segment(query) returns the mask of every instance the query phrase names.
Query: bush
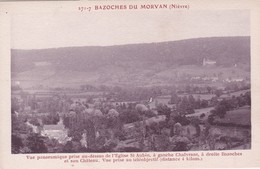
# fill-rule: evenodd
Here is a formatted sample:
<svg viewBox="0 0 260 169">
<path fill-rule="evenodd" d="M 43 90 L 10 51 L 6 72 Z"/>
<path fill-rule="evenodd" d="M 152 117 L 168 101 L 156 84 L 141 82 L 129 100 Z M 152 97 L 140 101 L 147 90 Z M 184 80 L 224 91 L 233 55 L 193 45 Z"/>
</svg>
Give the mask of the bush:
<svg viewBox="0 0 260 169">
<path fill-rule="evenodd" d="M 179 115 L 175 117 L 174 116 L 174 120 L 176 123 L 180 123 L 182 125 L 186 125 L 190 124 L 190 121 L 185 117 L 187 116 L 183 116 Z"/>
</svg>

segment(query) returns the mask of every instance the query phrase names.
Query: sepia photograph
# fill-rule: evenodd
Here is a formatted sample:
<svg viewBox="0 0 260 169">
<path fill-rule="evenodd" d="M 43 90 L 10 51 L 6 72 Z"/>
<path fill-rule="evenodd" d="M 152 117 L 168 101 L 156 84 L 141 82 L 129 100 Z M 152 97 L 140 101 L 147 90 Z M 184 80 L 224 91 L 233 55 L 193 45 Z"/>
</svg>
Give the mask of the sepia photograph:
<svg viewBox="0 0 260 169">
<path fill-rule="evenodd" d="M 155 11 L 155 10 L 120 11 L 105 13 L 101 12 L 83 13 L 74 12 L 32 13 L 14 13 L 11 17 L 11 113 L 11 154 L 52 153 L 90 153 L 123 152 L 191 152 L 204 151 L 221 151 L 228 154 L 228 150 L 251 150 L 251 81 L 250 10 L 228 9 L 223 10 Z"/>
</svg>

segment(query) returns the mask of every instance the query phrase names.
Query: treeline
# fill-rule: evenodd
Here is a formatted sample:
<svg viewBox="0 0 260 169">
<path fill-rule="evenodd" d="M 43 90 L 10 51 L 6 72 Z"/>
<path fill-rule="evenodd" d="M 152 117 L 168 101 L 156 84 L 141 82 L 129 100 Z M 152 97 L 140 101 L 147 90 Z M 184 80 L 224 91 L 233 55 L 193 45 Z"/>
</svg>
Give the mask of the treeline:
<svg viewBox="0 0 260 169">
<path fill-rule="evenodd" d="M 147 68 L 153 66 L 158 63 L 163 63 L 166 65 L 190 65 L 194 64 L 198 65 L 202 65 L 203 58 L 209 58 L 217 61 L 217 64 L 228 66 L 233 65 L 236 63 L 249 64 L 250 60 L 250 37 L 220 37 L 216 38 L 202 38 L 168 42 L 144 44 L 123 45 L 103 47 L 72 47 L 52 49 L 28 50 L 11 50 L 12 60 L 12 72 L 20 72 L 30 70 L 34 67 L 34 62 L 50 62 L 55 69 L 56 70 L 65 70 L 88 71 L 95 70 L 106 65 L 114 65 L 119 64 L 126 67 L 132 67 L 137 66 L 141 68 Z"/>
<path fill-rule="evenodd" d="M 175 104 L 175 108 L 179 113 L 184 114 L 190 114 L 195 113 L 194 109 L 198 109 L 205 108 L 212 106 L 214 106 L 215 102 L 215 98 L 214 97 L 209 101 L 203 99 L 197 98 L 196 100 L 193 96 L 193 95 L 186 96 L 180 97 L 175 93 L 171 95 L 171 98 L 169 102 L 171 104 Z"/>
</svg>

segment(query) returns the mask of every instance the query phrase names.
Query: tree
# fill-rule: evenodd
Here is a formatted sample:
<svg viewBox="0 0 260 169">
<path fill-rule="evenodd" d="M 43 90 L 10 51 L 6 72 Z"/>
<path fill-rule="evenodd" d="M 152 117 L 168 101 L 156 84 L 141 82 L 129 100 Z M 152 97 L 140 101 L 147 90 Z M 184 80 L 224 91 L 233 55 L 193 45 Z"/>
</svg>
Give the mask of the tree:
<svg viewBox="0 0 260 169">
<path fill-rule="evenodd" d="M 174 94 L 171 94 L 171 98 L 169 102 L 169 104 L 178 104 L 180 102 L 181 98 L 179 97 L 178 96 L 176 93 L 172 93 Z"/>
<path fill-rule="evenodd" d="M 68 141 L 64 146 L 62 150 L 64 153 L 75 153 L 82 152 L 85 148 L 81 146 L 80 142 L 74 141 Z"/>
<path fill-rule="evenodd" d="M 200 118 L 204 118 L 206 116 L 205 113 L 202 113 L 200 116 Z"/>
<path fill-rule="evenodd" d="M 11 142 L 12 140 L 12 148 L 11 146 L 12 150 L 12 153 L 16 153 L 14 154 L 20 153 L 20 150 L 24 145 L 22 141 L 22 139 L 23 138 L 19 137 L 20 136 L 16 134 L 12 134 L 11 140 L 12 138 Z"/>
<path fill-rule="evenodd" d="M 186 125 L 190 124 L 190 121 L 185 117 L 187 116 L 179 115 L 174 117 L 174 121 L 177 123 L 180 123 L 182 125 Z"/>
<path fill-rule="evenodd" d="M 204 108 L 208 107 L 208 101 L 203 99 L 200 104 L 201 109 L 202 108 Z"/>
<path fill-rule="evenodd" d="M 38 126 L 38 127 L 41 126 L 41 125 L 37 117 L 33 117 L 28 121 L 33 125 Z"/>
<path fill-rule="evenodd" d="M 171 109 L 166 105 L 159 104 L 157 108 L 158 114 L 165 115 L 166 117 L 166 121 L 168 124 L 169 119 L 170 121 Z"/>
<path fill-rule="evenodd" d="M 187 109 L 189 105 L 188 99 L 185 95 L 181 100 L 177 106 L 177 110 L 182 114 L 185 114 L 186 113 L 186 109 Z"/>
<path fill-rule="evenodd" d="M 62 151 L 63 145 L 58 142 L 59 141 L 55 139 L 51 139 L 47 138 L 46 137 L 45 144 L 48 150 L 48 153 L 61 153 Z"/>
<path fill-rule="evenodd" d="M 74 125 L 70 128 L 68 132 L 68 136 L 72 138 L 72 142 L 73 141 L 79 142 L 82 138 L 82 134 L 84 133 L 84 129 L 82 128 L 81 128 L 80 124 L 76 124 Z"/>
<path fill-rule="evenodd" d="M 96 133 L 94 123 L 90 120 L 89 119 L 85 119 L 83 123 L 84 127 L 82 128 L 84 128 L 86 132 L 87 142 L 88 148 L 95 148 L 95 136 L 96 138 L 95 131 Z"/>
<path fill-rule="evenodd" d="M 228 100 L 230 107 L 230 109 L 234 109 L 238 107 L 239 107 L 238 99 L 234 96 L 231 96 L 233 97 L 229 100 Z"/>
<path fill-rule="evenodd" d="M 244 95 L 245 101 L 246 99 L 246 104 L 251 106 L 251 93 L 250 92 L 246 92 Z"/>
<path fill-rule="evenodd" d="M 212 89 L 212 87 L 208 86 L 207 85 L 207 89 L 208 93 L 211 93 Z"/>
<path fill-rule="evenodd" d="M 218 103 L 218 99 L 215 95 L 215 97 L 212 97 L 210 101 L 210 105 L 208 106 L 216 106 Z"/>
<path fill-rule="evenodd" d="M 219 97 L 223 94 L 222 90 L 215 90 L 215 94 L 218 98 Z"/>
<path fill-rule="evenodd" d="M 208 123 L 212 125 L 213 125 L 214 121 L 214 117 L 216 116 L 216 110 L 211 110 L 212 114 L 211 113 L 208 117 Z"/>
<path fill-rule="evenodd" d="M 12 153 L 22 153 L 22 151 L 20 151 L 26 147 L 25 142 L 26 144 L 26 137 L 23 136 L 29 134 L 32 132 L 32 129 L 28 126 L 25 124 L 25 120 L 21 118 L 16 117 L 16 115 L 14 114 L 12 114 L 12 124 L 11 129 L 12 133 L 11 138 L 12 143 L 11 147 Z"/>
<path fill-rule="evenodd" d="M 30 149 L 32 153 L 47 153 L 48 151 L 47 146 L 45 144 L 45 137 L 44 137 L 37 133 L 30 133 L 30 134 L 27 138 L 27 147 Z"/>
<path fill-rule="evenodd" d="M 188 146 L 186 142 L 177 142 L 175 146 L 172 150 L 173 151 L 185 151 L 189 150 Z"/>
<path fill-rule="evenodd" d="M 218 104 L 220 105 L 216 106 L 216 110 L 217 114 L 220 118 L 224 118 L 225 115 L 227 110 L 227 109 L 225 105 Z"/>
<path fill-rule="evenodd" d="M 188 107 L 187 109 L 186 107 L 186 112 L 187 114 L 191 114 L 195 113 L 194 109 L 190 107 Z"/>
<path fill-rule="evenodd" d="M 50 112 L 47 116 L 43 118 L 43 123 L 47 125 L 49 125 L 53 124 L 53 125 L 57 124 L 60 120 L 59 114 L 56 112 Z"/>
<path fill-rule="evenodd" d="M 123 112 L 119 114 L 119 118 L 122 123 L 132 123 L 138 121 L 142 120 L 141 119 L 141 117 L 139 113 L 135 110 L 131 110 L 131 111 L 126 110 L 124 111 Z"/>
<path fill-rule="evenodd" d="M 197 118 L 192 118 L 191 120 L 191 124 L 194 125 L 195 129 L 196 127 L 196 136 L 200 136 L 201 130 L 199 124 L 200 124 L 200 120 Z"/>
<path fill-rule="evenodd" d="M 195 103 L 196 101 L 194 97 L 192 96 L 194 95 L 189 95 L 188 97 L 188 101 L 191 108 L 195 108 Z"/>
</svg>

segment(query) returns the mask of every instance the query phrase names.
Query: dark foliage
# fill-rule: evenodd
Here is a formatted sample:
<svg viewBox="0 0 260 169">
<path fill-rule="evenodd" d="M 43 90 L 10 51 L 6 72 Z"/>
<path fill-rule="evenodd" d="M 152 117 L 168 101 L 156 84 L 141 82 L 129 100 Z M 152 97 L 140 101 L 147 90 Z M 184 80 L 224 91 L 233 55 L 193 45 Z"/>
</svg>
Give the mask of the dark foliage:
<svg viewBox="0 0 260 169">
<path fill-rule="evenodd" d="M 203 58 L 210 56 L 212 59 L 216 60 L 219 65 L 229 66 L 235 63 L 249 63 L 250 55 L 250 37 L 222 37 L 218 38 L 203 38 L 160 43 L 140 44 L 103 47 L 96 47 L 92 46 L 88 47 L 72 47 L 52 49 L 26 50 L 11 50 L 12 60 L 12 72 L 20 72 L 30 70 L 34 67 L 34 62 L 45 61 L 51 62 L 54 66 L 56 70 L 64 70 L 89 71 L 105 65 L 112 65 L 119 62 L 125 63 L 130 61 L 137 66 L 144 67 L 149 67 L 157 63 L 167 63 L 167 65 L 187 65 L 194 64 L 201 65 Z"/>
</svg>

